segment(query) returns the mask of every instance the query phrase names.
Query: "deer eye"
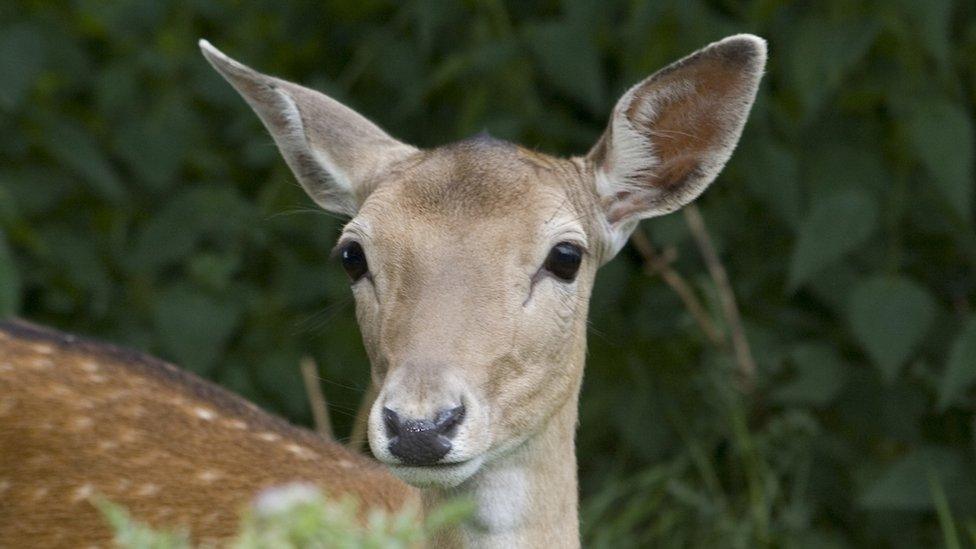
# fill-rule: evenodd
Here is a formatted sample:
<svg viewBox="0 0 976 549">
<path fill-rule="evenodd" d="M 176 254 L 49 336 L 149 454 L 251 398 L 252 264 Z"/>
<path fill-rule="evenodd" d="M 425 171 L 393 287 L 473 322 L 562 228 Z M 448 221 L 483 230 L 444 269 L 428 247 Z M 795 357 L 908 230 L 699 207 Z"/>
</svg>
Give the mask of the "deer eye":
<svg viewBox="0 0 976 549">
<path fill-rule="evenodd" d="M 369 270 L 366 257 L 362 247 L 358 242 L 352 241 L 345 244 L 340 248 L 339 253 L 342 265 L 347 274 L 352 282 L 356 282 L 364 276 L 368 274 Z"/>
<path fill-rule="evenodd" d="M 578 245 L 568 242 L 560 242 L 551 249 L 544 263 L 544 268 L 562 281 L 570 282 L 574 280 L 580 267 L 583 255 L 583 251 Z"/>
</svg>

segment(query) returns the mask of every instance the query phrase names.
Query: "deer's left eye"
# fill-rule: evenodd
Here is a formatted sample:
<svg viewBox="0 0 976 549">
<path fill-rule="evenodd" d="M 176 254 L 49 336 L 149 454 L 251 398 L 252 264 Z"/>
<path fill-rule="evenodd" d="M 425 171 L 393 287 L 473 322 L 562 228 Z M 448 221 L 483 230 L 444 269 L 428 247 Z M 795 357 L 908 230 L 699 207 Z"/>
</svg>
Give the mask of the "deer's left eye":
<svg viewBox="0 0 976 549">
<path fill-rule="evenodd" d="M 583 251 L 580 246 L 570 242 L 560 242 L 551 249 L 544 263 L 544 268 L 561 280 L 566 282 L 570 282 L 574 280 L 579 270 L 582 261 Z"/>
</svg>

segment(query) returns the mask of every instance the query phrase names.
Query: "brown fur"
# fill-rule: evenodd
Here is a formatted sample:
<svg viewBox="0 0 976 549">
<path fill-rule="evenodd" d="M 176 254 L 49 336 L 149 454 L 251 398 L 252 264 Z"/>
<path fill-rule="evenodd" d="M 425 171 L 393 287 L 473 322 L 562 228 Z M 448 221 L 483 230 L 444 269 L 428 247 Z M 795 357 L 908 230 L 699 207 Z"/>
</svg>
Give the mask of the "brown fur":
<svg viewBox="0 0 976 549">
<path fill-rule="evenodd" d="M 109 543 L 110 531 L 90 500 L 97 495 L 124 506 L 138 519 L 158 527 L 188 529 L 197 541 L 224 539 L 236 532 L 241 511 L 261 489 L 294 481 L 314 483 L 333 496 L 353 495 L 367 507 L 393 510 L 416 498 L 415 492 L 368 459 L 262 411 L 241 398 L 172 365 L 130 350 L 70 336 L 17 321 L 0 323 L 0 499 L 0 547 L 77 547 Z"/>
</svg>

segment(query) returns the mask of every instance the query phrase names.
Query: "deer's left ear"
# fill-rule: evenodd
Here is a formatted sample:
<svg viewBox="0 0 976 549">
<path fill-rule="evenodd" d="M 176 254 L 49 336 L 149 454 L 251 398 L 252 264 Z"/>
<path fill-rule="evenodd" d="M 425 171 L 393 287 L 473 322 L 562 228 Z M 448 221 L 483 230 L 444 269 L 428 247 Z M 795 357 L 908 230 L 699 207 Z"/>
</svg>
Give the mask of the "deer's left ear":
<svg viewBox="0 0 976 549">
<path fill-rule="evenodd" d="M 766 42 L 754 35 L 736 35 L 712 44 L 661 70 L 629 89 L 616 105 L 607 129 L 586 157 L 594 167 L 596 188 L 602 202 L 609 232 L 607 260 L 622 247 L 639 220 L 672 212 L 695 199 L 715 178 L 728 160 L 738 141 L 758 88 L 766 60 Z"/>
</svg>

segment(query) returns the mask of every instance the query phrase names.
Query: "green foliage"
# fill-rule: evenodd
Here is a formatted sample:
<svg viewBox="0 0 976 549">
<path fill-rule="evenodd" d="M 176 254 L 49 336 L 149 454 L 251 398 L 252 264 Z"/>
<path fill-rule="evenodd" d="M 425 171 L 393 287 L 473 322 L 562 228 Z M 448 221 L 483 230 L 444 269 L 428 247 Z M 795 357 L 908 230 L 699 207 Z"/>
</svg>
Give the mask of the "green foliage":
<svg viewBox="0 0 976 549">
<path fill-rule="evenodd" d="M 933 505 L 931 482 L 935 479 L 941 486 L 959 481 L 964 475 L 963 465 L 959 455 L 955 452 L 940 448 L 924 448 L 914 451 L 887 467 L 878 479 L 871 484 L 862 496 L 862 502 L 865 507 L 892 510 L 905 510 L 928 509 Z"/>
<path fill-rule="evenodd" d="M 817 202 L 811 208 L 809 215 L 801 224 L 796 245 L 792 254 L 790 285 L 795 288 L 818 274 L 826 267 L 842 259 L 845 254 L 859 248 L 871 235 L 877 224 L 877 209 L 870 195 L 857 189 L 841 189 Z"/>
<path fill-rule="evenodd" d="M 958 400 L 976 381 L 976 318 L 971 318 L 953 344 L 946 367 L 939 394 L 939 408 L 943 410 Z"/>
<path fill-rule="evenodd" d="M 95 503 L 111 527 L 114 533 L 116 545 L 121 548 L 132 549 L 189 549 L 191 546 L 188 535 L 184 533 L 176 533 L 156 530 L 146 525 L 134 520 L 124 508 L 105 500 L 99 500 Z"/>
<path fill-rule="evenodd" d="M 371 511 L 364 523 L 360 522 L 357 503 L 349 499 L 329 499 L 313 487 L 297 484 L 270 489 L 259 495 L 253 506 L 243 516 L 235 539 L 229 542 L 227 546 L 237 549 L 288 548 L 355 549 L 391 549 L 415 547 L 441 528 L 455 524 L 469 515 L 472 508 L 469 502 L 460 501 L 446 504 L 433 512 L 426 520 L 420 520 L 418 508 L 407 508 L 395 513 Z M 192 546 L 187 533 L 174 533 L 150 528 L 133 519 L 124 508 L 102 500 L 97 504 L 114 531 L 116 544 L 123 549 L 188 549 Z"/>
<path fill-rule="evenodd" d="M 444 2 L 436 0 L 303 2 L 141 1 L 56 3 L 25 0 L 0 6 L 0 315 L 15 313 L 40 322 L 138 347 L 185 365 L 298 422 L 311 422 L 296 365 L 306 352 L 321 364 L 337 430 L 345 434 L 369 375 L 344 276 L 326 257 L 341 221 L 317 212 L 303 195 L 254 114 L 199 56 L 195 42 L 201 36 L 257 68 L 321 89 L 359 110 L 407 142 L 430 147 L 484 130 L 557 155 L 584 153 L 602 131 L 614 99 L 631 84 L 667 63 L 727 34 L 750 31 L 769 38 L 769 68 L 738 152 L 699 205 L 734 285 L 759 369 L 757 389 L 747 397 L 732 392 L 735 366 L 727 350 L 713 348 L 668 286 L 643 274 L 638 256 L 628 249 L 600 272 L 591 307 L 592 329 L 578 443 L 585 541 L 588 546 L 932 546 L 950 539 L 948 523 L 963 542 L 976 539 L 976 402 L 973 313 L 976 296 L 973 115 L 976 104 L 976 5 L 960 0 L 782 2 L 763 0 Z M 642 228 L 659 247 L 674 247 L 678 269 L 704 299 L 713 318 L 722 318 L 716 292 L 680 214 L 647 221 Z"/>
<path fill-rule="evenodd" d="M 905 277 L 879 277 L 866 280 L 852 290 L 850 312 L 850 321 L 853 331 L 869 355 L 879 367 L 884 378 L 890 382 L 896 377 L 902 365 L 925 335 L 935 314 L 933 301 L 925 289 Z"/>
<path fill-rule="evenodd" d="M 0 231 L 0 318 L 8 316 L 12 314 L 19 308 L 20 292 L 20 277 L 13 257 L 6 242 L 3 231 Z"/>
<path fill-rule="evenodd" d="M 971 222 L 971 208 L 973 196 L 974 128 L 969 114 L 957 104 L 944 100 L 938 101 L 922 100 L 913 110 L 906 127 L 910 139 L 924 167 L 929 171 L 938 191 L 943 193 L 957 215 Z"/>
</svg>

